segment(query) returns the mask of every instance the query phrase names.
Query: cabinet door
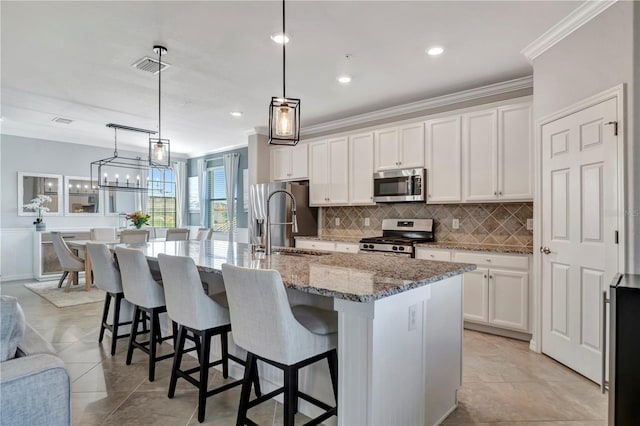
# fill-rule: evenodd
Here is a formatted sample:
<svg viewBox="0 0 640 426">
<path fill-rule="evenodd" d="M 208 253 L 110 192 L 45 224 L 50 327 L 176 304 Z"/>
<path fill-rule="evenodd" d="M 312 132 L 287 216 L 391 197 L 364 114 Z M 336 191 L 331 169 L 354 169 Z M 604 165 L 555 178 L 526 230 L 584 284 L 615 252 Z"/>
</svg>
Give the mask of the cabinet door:
<svg viewBox="0 0 640 426">
<path fill-rule="evenodd" d="M 398 168 L 424 168 L 424 122 L 414 124 L 400 127 L 399 130 L 399 139 Z"/>
<path fill-rule="evenodd" d="M 349 146 L 347 137 L 331 139 L 327 142 L 329 151 L 328 170 L 329 185 L 327 193 L 328 203 L 335 205 L 347 205 L 349 201 Z"/>
<path fill-rule="evenodd" d="M 290 148 L 279 148 L 275 149 L 272 149 L 270 153 L 271 160 L 270 164 L 271 172 L 271 176 L 272 180 L 288 180 L 291 173 L 290 170 Z"/>
<path fill-rule="evenodd" d="M 528 291 L 528 272 L 489 269 L 489 323 L 497 326 L 510 328 L 523 331 L 528 331 Z"/>
<path fill-rule="evenodd" d="M 375 132 L 375 165 L 376 171 L 395 169 L 399 169 L 398 148 L 398 133 L 397 128 L 391 128 L 387 129 L 381 130 Z"/>
<path fill-rule="evenodd" d="M 498 149 L 498 194 L 500 199 L 507 200 L 533 200 L 533 153 L 531 117 L 531 104 L 521 104 L 498 109 L 498 122 L 499 126 L 498 137 L 499 142 Z"/>
<path fill-rule="evenodd" d="M 475 270 L 464 274 L 463 282 L 464 286 L 464 319 L 476 322 L 488 323 L 488 269 L 483 268 L 479 268 Z"/>
<path fill-rule="evenodd" d="M 461 120 L 459 116 L 455 116 L 426 122 L 426 160 L 428 189 L 427 194 L 427 202 L 460 202 L 462 193 L 461 186 Z"/>
<path fill-rule="evenodd" d="M 350 165 L 350 184 L 349 199 L 351 204 L 374 204 L 373 199 L 373 183 L 374 161 L 374 142 L 373 133 L 367 133 L 359 135 L 351 136 L 350 141 L 349 163 Z"/>
<path fill-rule="evenodd" d="M 290 173 L 289 178 L 293 180 L 306 179 L 309 177 L 308 170 L 308 148 L 307 144 L 301 144 L 294 147 L 289 148 L 290 152 Z"/>
<path fill-rule="evenodd" d="M 464 178 L 464 201 L 494 201 L 498 199 L 497 190 L 497 110 L 490 110 L 473 113 L 463 116 L 463 138 L 464 160 L 463 174 Z"/>
<path fill-rule="evenodd" d="M 310 205 L 324 205 L 328 204 L 327 189 L 329 185 L 328 165 L 329 159 L 328 145 L 326 141 L 309 144 L 310 169 L 309 172 L 309 197 Z"/>
</svg>

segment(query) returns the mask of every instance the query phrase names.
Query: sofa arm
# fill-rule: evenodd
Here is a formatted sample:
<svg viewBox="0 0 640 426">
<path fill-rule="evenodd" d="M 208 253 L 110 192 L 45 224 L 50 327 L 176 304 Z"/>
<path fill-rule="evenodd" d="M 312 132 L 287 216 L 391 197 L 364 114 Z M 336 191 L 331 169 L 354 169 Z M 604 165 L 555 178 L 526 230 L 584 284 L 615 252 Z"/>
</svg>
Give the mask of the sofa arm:
<svg viewBox="0 0 640 426">
<path fill-rule="evenodd" d="M 16 426 L 25 425 L 33 426 L 42 425 L 67 426 L 71 424 L 70 378 L 61 359 L 55 356 L 47 354 L 36 355 L 16 358 L 0 363 L 0 424 Z"/>
</svg>

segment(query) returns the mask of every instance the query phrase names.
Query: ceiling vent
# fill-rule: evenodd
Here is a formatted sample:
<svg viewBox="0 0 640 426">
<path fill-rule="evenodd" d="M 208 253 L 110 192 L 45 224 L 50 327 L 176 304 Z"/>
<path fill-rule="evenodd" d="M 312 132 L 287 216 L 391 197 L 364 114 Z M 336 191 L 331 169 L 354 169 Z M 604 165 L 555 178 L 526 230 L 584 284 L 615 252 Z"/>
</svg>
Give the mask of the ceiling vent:
<svg viewBox="0 0 640 426">
<path fill-rule="evenodd" d="M 56 117 L 51 120 L 54 122 L 62 124 L 66 124 L 66 125 L 70 124 L 75 120 L 68 119 L 66 118 Z"/>
<path fill-rule="evenodd" d="M 139 70 L 152 73 L 157 74 L 159 70 L 158 64 L 158 60 L 153 58 L 145 57 L 135 62 L 132 66 L 133 67 Z M 162 71 L 166 70 L 171 65 L 164 62 L 160 62 Z"/>
</svg>

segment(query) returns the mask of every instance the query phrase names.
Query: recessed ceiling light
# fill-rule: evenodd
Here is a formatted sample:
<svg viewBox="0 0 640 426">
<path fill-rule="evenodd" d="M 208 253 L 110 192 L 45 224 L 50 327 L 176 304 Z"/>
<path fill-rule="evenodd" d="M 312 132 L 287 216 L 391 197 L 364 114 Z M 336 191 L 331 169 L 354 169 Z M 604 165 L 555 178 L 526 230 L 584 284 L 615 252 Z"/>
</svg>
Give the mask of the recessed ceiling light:
<svg viewBox="0 0 640 426">
<path fill-rule="evenodd" d="M 229 113 L 231 114 L 230 115 L 234 117 L 240 117 L 244 114 L 240 111 L 233 111 Z"/>
<path fill-rule="evenodd" d="M 436 56 L 440 55 L 444 52 L 444 48 L 440 47 L 441 46 L 437 46 L 428 49 L 427 52 L 430 56 Z"/>
<path fill-rule="evenodd" d="M 289 42 L 289 36 L 285 34 L 284 35 L 281 33 L 275 33 L 277 34 L 273 34 L 270 36 L 271 40 L 279 44 L 285 44 Z"/>
<path fill-rule="evenodd" d="M 348 75 L 342 75 L 338 77 L 337 80 L 339 82 L 342 84 L 347 84 L 351 82 L 351 77 Z"/>
</svg>

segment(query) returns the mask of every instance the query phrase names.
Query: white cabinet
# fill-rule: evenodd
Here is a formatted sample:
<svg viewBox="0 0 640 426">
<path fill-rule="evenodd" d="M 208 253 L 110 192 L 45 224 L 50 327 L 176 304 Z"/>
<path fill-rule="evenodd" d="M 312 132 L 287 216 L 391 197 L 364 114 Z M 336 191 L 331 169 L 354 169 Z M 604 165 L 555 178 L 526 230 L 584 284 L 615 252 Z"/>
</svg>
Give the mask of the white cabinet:
<svg viewBox="0 0 640 426">
<path fill-rule="evenodd" d="M 310 168 L 309 172 L 310 182 L 309 195 L 310 205 L 314 206 L 325 205 L 346 205 L 349 201 L 348 191 L 349 185 L 349 149 L 348 138 L 342 137 L 309 144 Z"/>
<path fill-rule="evenodd" d="M 395 169 L 414 168 L 419 168 L 424 167 L 424 125 L 422 122 L 379 130 L 375 132 L 375 167 L 376 171 Z"/>
<path fill-rule="evenodd" d="M 316 250 L 331 251 L 347 253 L 359 253 L 359 243 L 338 242 L 322 240 L 300 239 L 295 239 L 295 247 L 301 249 Z"/>
<path fill-rule="evenodd" d="M 528 278 L 528 272 L 503 270 L 499 269 L 489 269 L 488 303 L 489 309 L 488 323 L 494 325 L 524 331 L 528 331 L 528 295 L 529 291 Z"/>
<path fill-rule="evenodd" d="M 281 147 L 272 149 L 270 153 L 270 165 L 271 179 L 275 181 L 297 180 L 309 178 L 308 169 L 308 157 L 307 144 L 301 144 L 293 147 Z"/>
<path fill-rule="evenodd" d="M 533 163 L 532 116 L 531 104 L 527 103 L 498 108 L 498 121 L 499 125 L 498 138 L 498 195 L 501 200 L 526 200 L 533 199 Z"/>
<path fill-rule="evenodd" d="M 373 183 L 374 161 L 374 137 L 373 132 L 355 135 L 349 137 L 349 203 L 355 205 L 360 205 L 375 204 L 373 201 Z"/>
<path fill-rule="evenodd" d="M 415 258 L 419 259 L 423 259 L 439 261 L 451 261 L 451 251 L 444 249 L 434 249 L 419 247 L 416 248 Z"/>
<path fill-rule="evenodd" d="M 484 201 L 517 200 L 525 201 L 533 199 L 533 162 L 531 112 L 531 103 L 525 103 L 471 113 L 463 115 L 463 201 L 472 202 Z"/>
<path fill-rule="evenodd" d="M 479 268 L 473 271 L 465 273 L 463 282 L 464 288 L 464 319 L 476 322 L 488 323 L 489 317 L 489 304 L 488 299 L 489 295 L 488 284 L 488 277 L 489 271 L 485 268 Z"/>
<path fill-rule="evenodd" d="M 425 123 L 426 148 L 425 163 L 427 170 L 427 203 L 448 202 L 458 202 L 462 201 L 461 176 L 461 116 L 453 116 L 440 119 L 430 120 Z"/>
</svg>

